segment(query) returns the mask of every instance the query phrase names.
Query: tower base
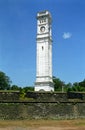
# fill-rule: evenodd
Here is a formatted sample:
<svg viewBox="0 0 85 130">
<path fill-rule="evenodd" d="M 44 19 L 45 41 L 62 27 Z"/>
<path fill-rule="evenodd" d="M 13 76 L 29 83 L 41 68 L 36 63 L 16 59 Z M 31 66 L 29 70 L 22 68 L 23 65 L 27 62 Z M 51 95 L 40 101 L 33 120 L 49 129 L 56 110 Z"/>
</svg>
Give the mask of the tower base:
<svg viewBox="0 0 85 130">
<path fill-rule="evenodd" d="M 35 91 L 54 91 L 54 87 L 53 82 L 36 82 L 35 85 Z"/>
</svg>

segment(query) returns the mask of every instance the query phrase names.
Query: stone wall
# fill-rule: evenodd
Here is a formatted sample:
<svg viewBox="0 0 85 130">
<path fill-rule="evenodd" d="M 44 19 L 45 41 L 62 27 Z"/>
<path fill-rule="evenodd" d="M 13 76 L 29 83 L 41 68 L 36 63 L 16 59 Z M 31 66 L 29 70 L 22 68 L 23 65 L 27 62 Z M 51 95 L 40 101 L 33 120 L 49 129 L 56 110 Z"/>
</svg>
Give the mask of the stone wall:
<svg viewBox="0 0 85 130">
<path fill-rule="evenodd" d="M 66 93 L 56 92 L 45 92 L 47 93 L 43 92 L 28 92 L 25 94 L 25 98 L 32 99 L 34 100 L 32 101 L 47 102 L 54 102 L 59 101 L 57 102 L 62 101 L 69 101 L 69 99 L 78 99 L 84 101 L 85 101 L 85 93 L 81 93 L 71 92 Z M 20 98 L 20 92 L 18 91 L 12 91 L 14 92 L 7 91 L 3 91 L 1 92 L 0 90 L 0 101 L 6 100 L 7 101 L 11 101 L 9 100 L 13 101 L 21 99 Z"/>
<path fill-rule="evenodd" d="M 70 102 L 66 103 L 67 102 L 63 103 L 62 102 L 60 103 L 1 103 L 0 106 L 0 119 L 66 119 L 81 118 L 85 118 L 85 103 L 74 103 Z"/>
<path fill-rule="evenodd" d="M 76 99 L 80 100 L 85 101 L 85 93 L 82 93 L 78 92 L 80 93 L 72 92 L 65 93 L 57 92 L 45 92 L 47 93 L 43 92 L 29 92 L 25 95 L 27 96 L 25 97 L 32 98 L 37 101 L 46 102 L 55 102 L 59 101 L 57 102 L 65 101 L 69 101 L 69 99 Z"/>
<path fill-rule="evenodd" d="M 8 100 L 14 101 L 15 100 L 19 100 L 20 92 L 18 91 L 13 92 L 7 91 L 0 91 L 0 101 L 5 100 L 10 101 Z"/>
<path fill-rule="evenodd" d="M 85 118 L 85 93 L 74 93 L 70 93 L 70 96 L 68 93 L 42 93 L 28 92 L 26 96 L 28 99 L 22 101 L 21 99 L 20 101 L 18 97 L 17 99 L 19 100 L 4 100 L 0 101 L 0 119 L 33 119 L 66 119 L 81 118 Z M 71 95 L 72 94 L 72 97 Z M 32 100 L 29 100 L 30 99 Z"/>
<path fill-rule="evenodd" d="M 67 97 L 67 93 L 56 93 L 46 92 L 48 93 L 43 92 L 39 93 L 41 92 L 29 92 L 25 95 L 27 96 L 25 97 L 32 98 L 37 101 L 42 102 L 50 102 L 63 101 L 67 101 L 68 100 Z"/>
</svg>

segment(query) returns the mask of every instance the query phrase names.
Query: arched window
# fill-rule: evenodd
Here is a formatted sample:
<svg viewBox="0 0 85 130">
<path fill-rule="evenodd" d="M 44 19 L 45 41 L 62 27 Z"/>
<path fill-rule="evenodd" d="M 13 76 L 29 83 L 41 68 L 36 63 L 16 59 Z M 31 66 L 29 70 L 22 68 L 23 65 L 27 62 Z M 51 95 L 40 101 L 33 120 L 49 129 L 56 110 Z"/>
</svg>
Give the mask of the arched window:
<svg viewBox="0 0 85 130">
<path fill-rule="evenodd" d="M 43 45 L 42 47 L 42 51 L 44 49 Z"/>
</svg>

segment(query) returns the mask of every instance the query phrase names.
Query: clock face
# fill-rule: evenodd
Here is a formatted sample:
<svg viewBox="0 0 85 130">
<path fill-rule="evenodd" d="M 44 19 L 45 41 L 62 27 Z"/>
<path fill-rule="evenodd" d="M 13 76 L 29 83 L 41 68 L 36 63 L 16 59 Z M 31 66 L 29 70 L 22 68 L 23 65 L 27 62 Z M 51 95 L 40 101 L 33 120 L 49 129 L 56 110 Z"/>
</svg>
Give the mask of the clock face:
<svg viewBox="0 0 85 130">
<path fill-rule="evenodd" d="M 41 32 L 44 32 L 45 31 L 45 27 L 43 25 L 40 29 Z"/>
</svg>

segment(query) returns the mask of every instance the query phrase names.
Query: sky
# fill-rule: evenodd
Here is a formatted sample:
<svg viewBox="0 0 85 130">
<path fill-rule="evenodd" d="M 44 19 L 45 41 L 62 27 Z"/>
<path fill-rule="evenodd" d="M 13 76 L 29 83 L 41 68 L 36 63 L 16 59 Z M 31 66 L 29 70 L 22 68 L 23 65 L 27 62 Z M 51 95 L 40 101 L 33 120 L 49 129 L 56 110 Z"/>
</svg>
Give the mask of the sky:
<svg viewBox="0 0 85 130">
<path fill-rule="evenodd" d="M 17 85 L 21 87 L 30 86 L 34 86 L 34 83 L 36 79 L 36 39 L 37 25 L 37 21 L 36 17 L 38 12 L 45 10 L 47 10 L 51 13 L 52 17 L 52 26 L 53 52 L 53 76 L 55 76 L 60 79 L 66 83 L 70 83 L 79 82 L 85 79 L 85 0 L 0 0 L 0 71 L 3 71 L 8 76 L 9 76 L 13 84 Z"/>
</svg>

